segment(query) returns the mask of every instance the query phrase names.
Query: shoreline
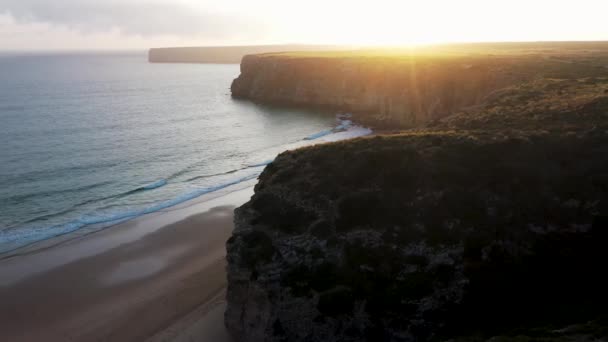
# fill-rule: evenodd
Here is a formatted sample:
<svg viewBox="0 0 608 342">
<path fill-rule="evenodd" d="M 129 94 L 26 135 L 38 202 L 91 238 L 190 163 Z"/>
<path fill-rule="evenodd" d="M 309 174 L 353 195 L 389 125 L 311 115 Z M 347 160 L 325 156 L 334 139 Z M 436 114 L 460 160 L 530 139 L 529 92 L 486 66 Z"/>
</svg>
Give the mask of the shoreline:
<svg viewBox="0 0 608 342">
<path fill-rule="evenodd" d="M 247 201 L 253 193 L 252 187 L 226 192 L 214 198 L 185 203 L 170 210 L 146 215 L 88 235 L 74 238 L 61 244 L 0 260 L 0 299 L 5 309 L 0 314 L 0 339 L 14 341 L 61 341 L 68 340 L 91 341 L 105 340 L 120 341 L 144 340 L 154 336 L 154 341 L 177 340 L 183 334 L 196 334 L 198 339 L 208 335 L 219 341 L 229 341 L 226 331 L 218 321 L 223 322 L 222 295 L 226 285 L 225 262 L 225 242 L 233 232 L 233 210 Z M 179 331 L 171 330 L 176 325 L 180 326 Z"/>
<path fill-rule="evenodd" d="M 33 242 L 2 253 L 0 253 L 0 262 L 14 258 L 39 252 L 48 249 L 58 247 L 66 243 L 93 235 L 133 222 L 140 220 L 147 220 L 152 217 L 165 213 L 169 213 L 191 207 L 200 205 L 213 200 L 254 186 L 258 179 L 247 180 L 241 183 L 234 184 L 225 189 L 221 189 L 217 191 L 206 193 L 202 195 L 166 208 L 150 212 L 145 214 L 124 219 L 115 223 L 107 225 L 101 224 L 94 224 L 86 227 Z"/>
<path fill-rule="evenodd" d="M 188 341 L 195 340 L 232 341 L 224 327 L 225 293 L 227 284 L 225 244 L 234 229 L 233 210 L 249 201 L 258 177 L 227 186 L 166 208 L 106 226 L 94 226 L 33 243 L 0 255 L 0 301 L 7 308 L 0 313 L 0 340 L 21 341 L 63 341 L 67 340 L 90 341 L 108 340 L 115 341 L 149 340 L 154 341 Z M 288 150 L 374 134 L 371 130 L 343 118 L 332 132 L 286 145 Z"/>
<path fill-rule="evenodd" d="M 38 237 L 9 249 L 0 250 L 0 261 L 22 255 L 26 255 L 39 250 L 55 247 L 70 241 L 106 230 L 148 216 L 171 211 L 222 196 L 233 191 L 254 186 L 263 169 L 258 172 L 214 187 L 199 189 L 189 193 L 187 192 L 179 196 L 154 203 L 151 207 L 138 209 L 132 212 L 126 211 L 117 211 L 115 220 L 104 219 L 96 223 L 81 222 L 77 220 L 68 221 L 56 226 L 60 230 L 72 223 L 80 224 L 78 227 L 43 237 Z M 377 133 L 356 119 L 351 119 L 353 114 L 335 114 L 336 125 L 326 130 L 317 132 L 298 140 L 284 145 L 284 151 L 325 143 L 351 139 L 371 135 Z M 272 158 L 261 163 L 248 165 L 235 171 L 264 167 L 275 158 Z M 18 238 L 13 241 L 9 238 L 9 244 L 20 240 Z"/>
</svg>

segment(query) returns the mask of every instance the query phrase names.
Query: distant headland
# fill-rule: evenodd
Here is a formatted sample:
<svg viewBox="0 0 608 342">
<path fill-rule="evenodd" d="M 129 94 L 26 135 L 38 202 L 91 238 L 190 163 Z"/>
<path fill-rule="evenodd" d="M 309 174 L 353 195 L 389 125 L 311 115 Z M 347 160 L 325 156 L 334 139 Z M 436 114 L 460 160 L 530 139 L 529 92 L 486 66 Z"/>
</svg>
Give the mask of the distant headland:
<svg viewBox="0 0 608 342">
<path fill-rule="evenodd" d="M 346 47 L 327 45 L 302 45 L 292 44 L 290 45 L 269 45 L 247 46 L 220 46 L 198 47 L 181 47 L 153 48 L 149 50 L 148 59 L 150 63 L 224 63 L 228 64 L 235 63 L 240 63 L 243 57 L 250 54 L 260 54 L 274 52 L 307 51 L 323 51 L 349 49 L 354 47 Z"/>
</svg>

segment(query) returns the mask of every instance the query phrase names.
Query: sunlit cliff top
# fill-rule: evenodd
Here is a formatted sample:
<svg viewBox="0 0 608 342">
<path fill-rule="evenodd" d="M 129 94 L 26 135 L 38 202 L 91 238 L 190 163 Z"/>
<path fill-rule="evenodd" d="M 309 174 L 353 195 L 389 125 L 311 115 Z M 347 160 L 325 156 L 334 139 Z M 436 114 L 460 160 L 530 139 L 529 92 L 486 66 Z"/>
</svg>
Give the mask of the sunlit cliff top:
<svg viewBox="0 0 608 342">
<path fill-rule="evenodd" d="M 541 55 L 549 56 L 568 55 L 608 56 L 608 42 L 525 42 L 521 43 L 476 43 L 436 45 L 405 47 L 379 47 L 337 51 L 297 51 L 275 52 L 263 54 L 260 56 L 272 57 L 276 56 L 298 58 L 308 57 L 313 58 L 401 58 L 442 57 L 483 56 L 493 55 L 500 56 L 518 56 Z"/>
</svg>

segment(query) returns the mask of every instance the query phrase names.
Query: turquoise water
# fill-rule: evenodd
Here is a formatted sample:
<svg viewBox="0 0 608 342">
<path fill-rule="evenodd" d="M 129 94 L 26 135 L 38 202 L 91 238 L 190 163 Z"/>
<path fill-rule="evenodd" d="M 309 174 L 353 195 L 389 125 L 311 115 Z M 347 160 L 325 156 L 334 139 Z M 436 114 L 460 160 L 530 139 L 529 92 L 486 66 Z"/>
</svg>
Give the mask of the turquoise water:
<svg viewBox="0 0 608 342">
<path fill-rule="evenodd" d="M 82 55 L 58 55 L 0 56 L 0 214 L 0 254 L 54 236 L 115 223 L 167 208 L 193 198 L 256 178 L 267 163 L 282 151 L 307 144 L 312 140 L 334 136 L 333 140 L 367 133 L 339 122 L 331 115 L 300 110 L 264 107 L 230 98 L 230 83 L 239 73 L 239 65 L 147 64 L 145 54 Z"/>
</svg>

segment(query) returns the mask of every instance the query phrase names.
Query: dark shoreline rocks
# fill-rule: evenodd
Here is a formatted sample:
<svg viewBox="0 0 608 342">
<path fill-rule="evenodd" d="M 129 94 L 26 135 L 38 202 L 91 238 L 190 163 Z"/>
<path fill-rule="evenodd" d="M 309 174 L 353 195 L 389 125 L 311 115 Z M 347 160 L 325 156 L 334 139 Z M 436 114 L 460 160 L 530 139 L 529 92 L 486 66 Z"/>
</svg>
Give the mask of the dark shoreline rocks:
<svg viewBox="0 0 608 342">
<path fill-rule="evenodd" d="M 496 335 L 530 333 L 543 326 L 545 337 L 564 327 L 605 319 L 608 283 L 602 271 L 608 254 L 608 134 L 604 131 L 561 135 L 523 133 L 512 137 L 470 132 L 439 132 L 368 138 L 286 152 L 264 170 L 251 201 L 236 211 L 234 236 L 228 241 L 228 305 L 225 324 L 238 341 L 419 341 L 442 340 L 464 336 L 490 337 Z"/>
</svg>

